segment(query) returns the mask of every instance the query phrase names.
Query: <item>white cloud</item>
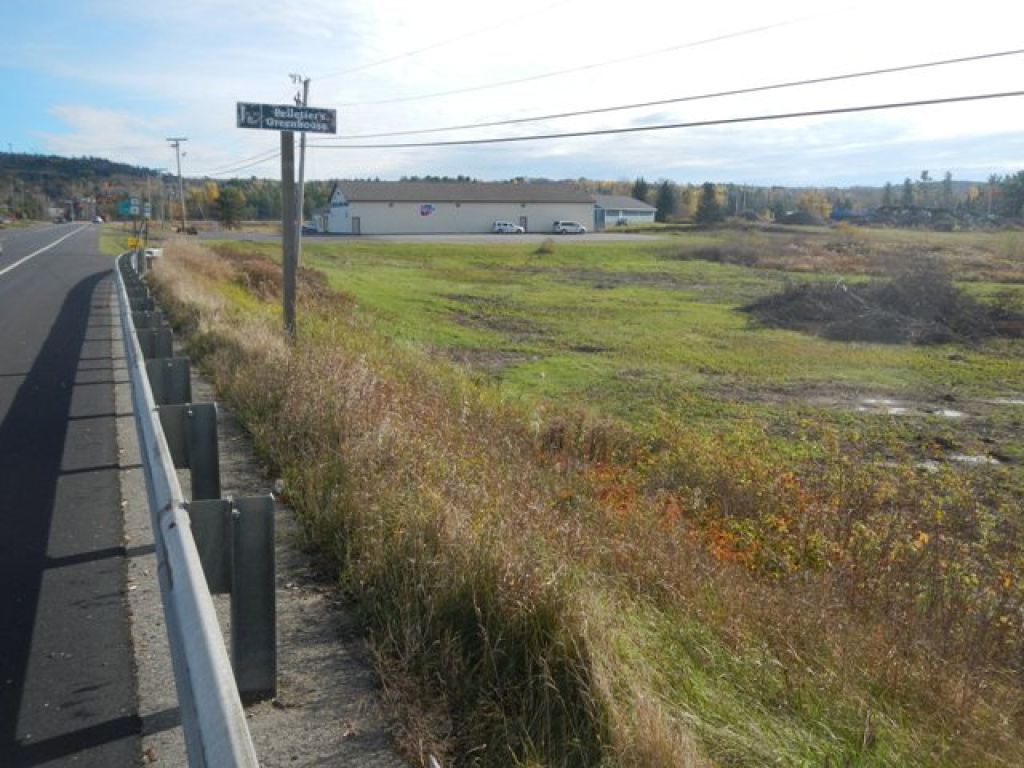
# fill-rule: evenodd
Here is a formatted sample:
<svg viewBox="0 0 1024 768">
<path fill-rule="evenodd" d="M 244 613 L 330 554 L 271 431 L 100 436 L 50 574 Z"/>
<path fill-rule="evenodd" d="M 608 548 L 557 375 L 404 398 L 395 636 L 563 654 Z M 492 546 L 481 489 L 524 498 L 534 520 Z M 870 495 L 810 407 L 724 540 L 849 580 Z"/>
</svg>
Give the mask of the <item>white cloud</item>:
<svg viewBox="0 0 1024 768">
<path fill-rule="evenodd" d="M 913 0 L 822 5 L 818 0 L 684 4 L 674 0 L 653 0 L 641 5 L 575 0 L 524 0 L 512 7 L 456 0 L 424 4 L 401 0 L 164 0 L 138 5 L 118 0 L 93 0 L 68 7 L 68 17 L 78 13 L 76 35 L 59 36 L 57 28 L 24 29 L 8 57 L 75 90 L 50 104 L 65 127 L 38 132 L 49 151 L 78 154 L 106 147 L 150 147 L 113 158 L 160 167 L 172 162 L 165 136 L 189 136 L 187 173 L 201 174 L 236 166 L 277 146 L 277 135 L 234 128 L 235 101 L 289 102 L 297 90 L 287 76 L 294 71 L 311 78 L 311 104 L 338 108 L 342 134 L 376 134 L 602 108 L 998 51 L 1017 46 L 1016 4 L 1006 0 L 978 0 L 969 6 Z M 978 141 L 991 136 L 993 149 L 1013 146 L 999 137 L 1024 129 L 1020 98 L 996 102 L 581 139 L 453 148 L 313 151 L 309 172 L 326 177 L 350 175 L 392 177 L 405 173 L 463 173 L 491 179 L 521 175 L 626 177 L 719 174 L 802 179 L 911 174 L 929 152 L 951 161 L 961 145 L 961 166 L 1011 168 L 1020 153 L 980 160 Z M 708 120 L 1019 89 L 1020 56 L 992 61 L 807 87 L 481 130 L 406 137 L 407 141 L 532 134 Z M 271 161 L 241 174 L 276 175 Z M 901 172 L 903 159 L 919 161 Z"/>
</svg>

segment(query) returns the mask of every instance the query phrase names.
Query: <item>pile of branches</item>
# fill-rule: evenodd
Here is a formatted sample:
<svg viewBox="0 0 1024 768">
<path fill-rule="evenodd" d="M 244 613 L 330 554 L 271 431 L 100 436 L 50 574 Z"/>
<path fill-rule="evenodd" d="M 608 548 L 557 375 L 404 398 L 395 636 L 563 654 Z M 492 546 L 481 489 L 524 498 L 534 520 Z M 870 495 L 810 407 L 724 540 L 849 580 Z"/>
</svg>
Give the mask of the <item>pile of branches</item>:
<svg viewBox="0 0 1024 768">
<path fill-rule="evenodd" d="M 764 298 L 744 308 L 766 326 L 815 333 L 832 340 L 924 345 L 976 341 L 992 337 L 1018 338 L 1024 335 L 1024 315 L 1003 305 L 981 303 L 955 286 L 948 272 L 936 263 L 923 261 L 909 265 L 890 279 L 851 283 L 845 281 L 792 284 L 779 293 Z"/>
</svg>

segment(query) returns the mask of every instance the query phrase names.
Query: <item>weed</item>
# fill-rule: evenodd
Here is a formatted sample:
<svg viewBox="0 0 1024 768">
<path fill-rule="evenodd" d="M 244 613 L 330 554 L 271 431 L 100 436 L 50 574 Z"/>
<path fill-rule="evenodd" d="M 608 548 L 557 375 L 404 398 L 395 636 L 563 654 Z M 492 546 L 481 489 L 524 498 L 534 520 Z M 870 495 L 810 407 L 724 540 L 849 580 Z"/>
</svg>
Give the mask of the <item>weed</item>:
<svg viewBox="0 0 1024 768">
<path fill-rule="evenodd" d="M 927 470 L 907 444 L 912 429 L 861 417 L 830 420 L 817 411 L 787 415 L 702 394 L 709 382 L 741 387 L 790 377 L 780 358 L 864 378 L 863 370 L 938 365 L 926 353 L 840 347 L 778 331 L 749 331 L 735 314 L 736 296 L 767 292 L 746 267 L 679 262 L 690 283 L 713 284 L 731 303 L 629 283 L 598 292 L 577 282 L 545 281 L 527 255 L 506 249 L 492 262 L 477 252 L 453 256 L 448 248 L 388 254 L 379 270 L 335 256 L 357 298 L 339 305 L 309 299 L 299 344 L 290 348 L 279 338 L 277 313 L 238 283 L 238 265 L 204 252 L 167 253 L 157 272 L 163 291 L 192 317 L 203 363 L 246 421 L 261 451 L 284 476 L 286 492 L 305 522 L 306 535 L 358 600 L 387 686 L 430 712 L 409 721 L 434 731 L 403 733 L 412 757 L 422 742 L 446 757 L 489 765 L 886 765 L 1015 764 L 1024 759 L 1020 722 L 1023 600 L 1018 499 L 999 473 L 962 471 L 947 462 Z M 448 322 L 452 297 L 490 318 L 491 307 L 544 324 L 546 334 L 521 343 L 552 346 L 548 357 L 517 367 L 519 398 L 432 357 L 408 339 L 442 340 L 427 322 Z M 632 372 L 607 401 L 652 393 L 632 424 L 615 421 L 594 394 L 620 358 Z M 655 255 L 597 250 L 586 253 L 587 267 L 617 274 L 665 269 Z M 974 352 L 963 387 L 1016 371 L 1015 363 Z M 545 268 L 582 267 L 560 252 Z M 678 369 L 700 365 L 694 388 Z M 536 395 L 540 386 L 564 404 L 547 402 Z M 444 277 L 412 279 L 414 268 Z M 510 299 L 491 306 L 470 296 Z M 486 327 L 498 337 L 514 327 Z M 602 353 L 565 351 L 585 345 Z"/>
</svg>

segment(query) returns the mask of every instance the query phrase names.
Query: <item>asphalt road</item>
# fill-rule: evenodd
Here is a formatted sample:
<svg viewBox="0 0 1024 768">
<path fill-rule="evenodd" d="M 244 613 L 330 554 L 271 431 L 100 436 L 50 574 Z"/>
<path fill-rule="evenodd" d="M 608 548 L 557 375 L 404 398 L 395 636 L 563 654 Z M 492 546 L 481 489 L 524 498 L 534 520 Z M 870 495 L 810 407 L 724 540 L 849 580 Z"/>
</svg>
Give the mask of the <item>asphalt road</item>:
<svg viewBox="0 0 1024 768">
<path fill-rule="evenodd" d="M 123 543 L 111 356 L 112 259 L 98 255 L 98 228 L 84 223 L 0 231 L 0 465 L 0 766 L 125 766 L 139 764 L 140 747 L 133 660 L 125 597 L 126 550 Z"/>
</svg>

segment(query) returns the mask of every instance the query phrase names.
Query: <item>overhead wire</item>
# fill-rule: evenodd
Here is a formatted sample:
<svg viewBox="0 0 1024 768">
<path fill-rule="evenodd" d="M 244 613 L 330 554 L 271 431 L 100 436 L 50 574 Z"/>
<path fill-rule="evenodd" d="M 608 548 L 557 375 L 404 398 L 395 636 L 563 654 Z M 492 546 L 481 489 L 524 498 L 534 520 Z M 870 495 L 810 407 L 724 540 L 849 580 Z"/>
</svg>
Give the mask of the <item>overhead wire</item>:
<svg viewBox="0 0 1024 768">
<path fill-rule="evenodd" d="M 280 156 L 280 150 L 275 150 L 266 151 L 258 155 L 240 160 L 227 166 L 211 171 L 207 174 L 212 176 L 221 175 L 232 173 L 254 167 L 275 159 Z"/>
<path fill-rule="evenodd" d="M 936 67 L 980 61 L 1002 57 L 1024 54 L 1024 48 L 907 65 L 764 85 L 615 106 L 493 121 L 431 128 L 363 134 L 318 139 L 314 143 L 321 144 L 344 141 L 427 134 L 506 126 L 639 109 L 764 92 L 876 76 L 906 72 Z"/>
<path fill-rule="evenodd" d="M 704 45 L 723 40 L 740 37 L 794 24 L 822 14 L 816 14 L 741 31 L 645 53 L 590 64 L 555 72 L 546 73 L 523 79 L 518 82 L 550 78 L 645 58 L 677 50 Z M 510 19 L 417 49 L 351 69 L 314 78 L 319 81 L 357 72 L 419 55 L 478 35 L 531 15 L 523 14 Z M 210 172 L 210 175 L 221 175 L 258 166 L 279 156 L 281 152 L 274 150 Z M 452 94 L 498 87 L 508 83 L 494 83 L 454 92 Z M 545 7 L 550 10 L 575 0 L 561 0 Z M 405 99 L 433 98 L 444 93 Z M 551 118 L 532 118 L 521 120 L 525 122 Z M 630 107 L 609 108 L 601 111 L 613 111 Z M 439 132 L 447 129 L 434 129 L 422 132 Z M 408 135 L 412 133 L 396 132 L 390 135 Z M 353 104 L 342 104 L 341 107 L 358 106 Z M 485 124 L 474 127 L 487 127 L 491 124 Z M 398 99 L 380 103 L 394 103 Z M 499 121 L 495 125 L 503 124 Z"/>
<path fill-rule="evenodd" d="M 875 111 L 929 106 L 1024 96 L 1024 90 L 998 93 L 980 94 L 911 101 L 856 106 L 707 120 L 605 129 L 506 137 L 427 142 L 332 145 L 315 145 L 317 149 L 333 150 L 370 149 L 398 149 L 481 145 L 549 140 L 648 132 L 675 129 L 681 129 L 811 117 L 817 117 Z"/>
<path fill-rule="evenodd" d="M 310 143 L 310 149 L 398 149 L 480 145 L 550 140 L 692 128 L 856 113 L 1016 97 L 1024 95 L 1024 90 L 998 93 L 968 95 L 942 98 L 834 108 L 685 122 L 568 132 L 550 133 L 520 136 L 426 142 L 404 142 L 361 144 L 340 144 Z M 782 83 L 634 105 L 628 105 L 510 121 L 495 121 L 496 125 L 590 114 L 699 99 L 709 99 L 754 92 L 796 87 L 858 77 L 876 76 L 930 67 L 969 62 L 1024 53 L 1024 49 L 1018 49 L 946 60 L 908 65 L 786 83 Z M 257 166 L 281 156 L 279 150 L 271 150 L 213 171 L 208 175 L 224 175 Z M 426 129 L 415 133 L 428 133 L 446 129 Z M 390 134 L 378 134 L 354 138 L 384 137 Z M 494 127 L 478 124 L 470 127 Z"/>
</svg>

